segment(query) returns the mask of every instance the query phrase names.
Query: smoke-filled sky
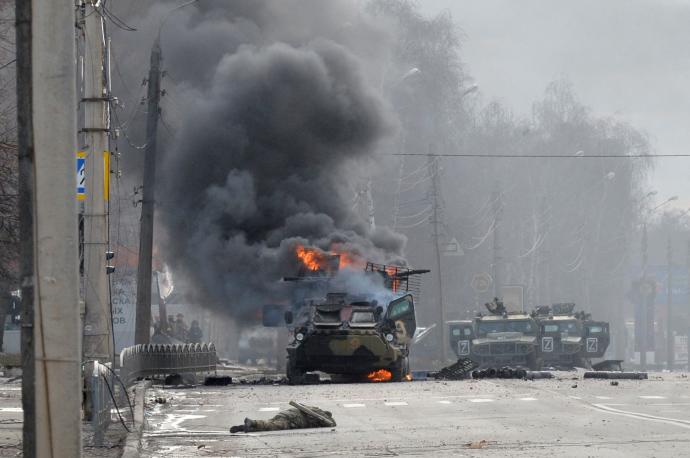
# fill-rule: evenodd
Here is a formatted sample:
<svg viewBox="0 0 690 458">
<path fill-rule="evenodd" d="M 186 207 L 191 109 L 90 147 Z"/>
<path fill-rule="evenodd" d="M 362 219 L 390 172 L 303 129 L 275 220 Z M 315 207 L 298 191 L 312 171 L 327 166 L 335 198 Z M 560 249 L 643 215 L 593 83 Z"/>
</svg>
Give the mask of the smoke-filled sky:
<svg viewBox="0 0 690 458">
<path fill-rule="evenodd" d="M 352 210 L 353 186 L 364 168 L 371 171 L 379 143 L 394 134 L 396 123 L 392 113 L 367 75 L 364 63 L 368 56 L 379 58 L 378 26 L 357 20 L 358 9 L 347 0 L 330 1 L 329 8 L 319 9 L 317 0 L 268 1 L 264 0 L 204 0 L 167 16 L 175 2 L 157 2 L 136 19 L 144 36 L 154 34 L 162 18 L 167 18 L 161 33 L 165 71 L 161 129 L 162 145 L 159 149 L 158 212 L 159 225 L 157 243 L 175 272 L 191 278 L 200 299 L 250 317 L 262 303 L 284 299 L 279 278 L 296 274 L 299 267 L 295 252 L 298 245 L 350 253 L 372 261 L 401 263 L 405 237 L 382 227 L 372 229 Z M 142 35 L 124 34 L 119 46 L 132 52 L 120 54 L 124 69 L 137 71 L 145 65 L 146 53 L 136 46 Z"/>
<path fill-rule="evenodd" d="M 564 77 L 572 82 L 578 97 L 598 115 L 613 116 L 628 121 L 649 134 L 657 154 L 678 154 L 690 152 L 690 27 L 690 0 L 482 0 L 423 0 L 419 2 L 425 13 L 432 15 L 444 10 L 449 10 L 464 32 L 463 58 L 485 98 L 501 100 L 518 114 L 529 114 L 533 101 L 539 99 L 548 83 L 557 78 Z M 649 184 L 650 188 L 658 191 L 657 201 L 672 195 L 679 195 L 681 199 L 673 204 L 681 208 L 690 208 L 690 158 L 659 159 Z"/>
</svg>

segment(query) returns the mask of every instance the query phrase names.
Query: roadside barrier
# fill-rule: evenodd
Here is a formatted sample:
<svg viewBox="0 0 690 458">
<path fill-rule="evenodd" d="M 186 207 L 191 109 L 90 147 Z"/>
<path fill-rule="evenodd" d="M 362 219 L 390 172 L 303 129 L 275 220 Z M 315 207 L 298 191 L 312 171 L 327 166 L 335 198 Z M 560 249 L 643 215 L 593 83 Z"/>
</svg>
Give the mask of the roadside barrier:
<svg viewBox="0 0 690 458">
<path fill-rule="evenodd" d="M 217 357 L 215 344 L 156 344 L 136 345 L 123 349 L 120 355 L 120 359 L 122 379 L 128 384 L 137 379 L 149 376 L 155 376 L 186 373 L 203 372 L 211 372 L 216 370 Z"/>
</svg>

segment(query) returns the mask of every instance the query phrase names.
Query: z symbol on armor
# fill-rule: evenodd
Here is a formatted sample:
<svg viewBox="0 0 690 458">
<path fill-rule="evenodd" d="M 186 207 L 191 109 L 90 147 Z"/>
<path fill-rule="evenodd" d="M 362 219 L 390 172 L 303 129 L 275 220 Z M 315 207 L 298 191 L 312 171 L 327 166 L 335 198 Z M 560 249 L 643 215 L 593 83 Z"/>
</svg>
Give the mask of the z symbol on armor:
<svg viewBox="0 0 690 458">
<path fill-rule="evenodd" d="M 553 337 L 543 337 L 542 340 L 542 351 L 545 352 L 553 352 Z"/>
<path fill-rule="evenodd" d="M 587 352 L 594 353 L 598 352 L 598 338 L 588 338 L 587 341 Z"/>
<path fill-rule="evenodd" d="M 467 340 L 460 340 L 462 341 L 458 341 L 458 353 L 461 355 L 469 355 L 470 353 L 470 348 L 469 341 Z"/>
</svg>

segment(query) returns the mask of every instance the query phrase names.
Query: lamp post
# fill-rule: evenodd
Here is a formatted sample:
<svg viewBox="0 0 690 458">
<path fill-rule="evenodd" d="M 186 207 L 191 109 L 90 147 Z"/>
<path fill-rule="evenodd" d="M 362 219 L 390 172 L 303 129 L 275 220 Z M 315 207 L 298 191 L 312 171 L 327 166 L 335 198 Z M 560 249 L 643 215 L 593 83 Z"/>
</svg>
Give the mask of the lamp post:
<svg viewBox="0 0 690 458">
<path fill-rule="evenodd" d="M 667 310 L 666 333 L 667 357 L 667 369 L 672 372 L 675 361 L 675 341 L 673 331 L 673 318 L 672 295 L 672 284 L 673 280 L 672 273 L 673 262 L 672 257 L 672 246 L 671 233 L 669 230 L 667 241 Z M 677 216 L 679 219 L 686 215 L 690 210 L 689 208 Z"/>
<path fill-rule="evenodd" d="M 656 211 L 667 204 L 678 199 L 678 196 L 673 196 L 651 209 L 647 214 L 643 216 L 643 230 L 641 246 L 642 250 L 642 281 L 643 283 L 647 281 L 647 264 L 648 256 L 647 254 L 648 242 L 647 219 Z M 647 360 L 648 340 L 649 318 L 649 306 L 646 302 L 642 304 L 642 330 L 640 354 L 640 365 L 642 370 L 646 370 Z M 655 195 L 657 191 L 652 191 L 645 196 L 645 198 Z"/>
</svg>

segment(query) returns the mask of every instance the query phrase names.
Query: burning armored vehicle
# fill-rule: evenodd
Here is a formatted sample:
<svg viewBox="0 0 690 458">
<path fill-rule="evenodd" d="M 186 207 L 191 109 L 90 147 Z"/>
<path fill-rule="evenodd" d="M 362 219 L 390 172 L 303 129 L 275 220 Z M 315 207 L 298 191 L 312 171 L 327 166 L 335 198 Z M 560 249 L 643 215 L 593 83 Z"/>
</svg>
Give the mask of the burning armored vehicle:
<svg viewBox="0 0 690 458">
<path fill-rule="evenodd" d="M 294 328 L 294 339 L 288 346 L 287 376 L 290 383 L 296 384 L 301 382 L 306 372 L 317 371 L 377 381 L 402 381 L 409 373 L 409 345 L 416 329 L 416 323 L 413 297 L 409 293 L 389 303 L 385 309 L 374 300 L 368 300 L 352 297 L 345 293 L 329 293 L 325 300 L 310 301 L 301 307 L 293 322 L 292 312 L 288 312 L 286 321 Z"/>
<path fill-rule="evenodd" d="M 285 312 L 285 322 L 292 334 L 287 349 L 287 379 L 292 384 L 304 383 L 307 372 L 319 371 L 353 380 L 400 381 L 409 376 L 409 349 L 417 328 L 414 295 L 418 294 L 420 282 L 419 276 L 429 270 L 414 270 L 404 267 L 378 264 L 367 262 L 360 265 L 347 262 L 348 269 L 340 269 L 342 262 L 340 255 L 320 252 L 316 254 L 303 250 L 297 252 L 304 265 L 297 277 L 285 277 L 285 281 L 295 282 L 296 287 L 291 309 Z"/>
</svg>

